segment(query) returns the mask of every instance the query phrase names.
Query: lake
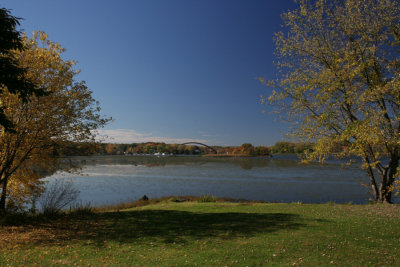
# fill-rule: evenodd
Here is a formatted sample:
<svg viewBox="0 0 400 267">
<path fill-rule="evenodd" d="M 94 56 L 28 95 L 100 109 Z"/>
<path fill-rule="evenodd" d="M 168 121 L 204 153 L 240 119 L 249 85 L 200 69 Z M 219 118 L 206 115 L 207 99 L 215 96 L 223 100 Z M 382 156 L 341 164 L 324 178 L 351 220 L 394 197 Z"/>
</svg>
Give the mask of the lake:
<svg viewBox="0 0 400 267">
<path fill-rule="evenodd" d="M 297 158 L 290 156 L 275 156 L 271 158 L 216 158 L 181 156 L 164 157 L 144 156 L 108 156 L 76 157 L 72 158 L 83 165 L 81 174 L 75 174 L 60 172 L 46 178 L 46 180 L 63 179 L 71 180 L 80 191 L 80 197 L 79 202 L 83 204 L 89 203 L 94 206 L 114 204 L 140 199 L 144 194 L 151 198 L 175 195 L 191 195 L 198 196 L 205 195 L 271 202 L 288 202 L 321 203 L 332 201 L 339 203 L 351 202 L 359 204 L 368 202 L 370 196 L 367 189 L 361 185 L 360 181 L 367 182 L 365 172 L 358 167 L 345 167 L 339 162 L 332 161 L 325 164 L 301 164 Z"/>
</svg>

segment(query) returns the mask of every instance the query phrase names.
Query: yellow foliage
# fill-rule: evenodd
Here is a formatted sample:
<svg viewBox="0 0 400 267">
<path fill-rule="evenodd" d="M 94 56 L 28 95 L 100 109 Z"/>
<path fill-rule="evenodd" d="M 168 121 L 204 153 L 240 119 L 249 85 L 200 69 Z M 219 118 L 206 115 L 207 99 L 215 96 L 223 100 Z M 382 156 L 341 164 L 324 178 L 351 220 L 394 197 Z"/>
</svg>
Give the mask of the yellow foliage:
<svg viewBox="0 0 400 267">
<path fill-rule="evenodd" d="M 62 59 L 63 48 L 59 45 L 48 40 L 45 32 L 39 32 L 40 46 L 37 41 L 38 34 L 34 33 L 32 39 L 25 38 L 26 49 L 22 51 L 15 51 L 15 56 L 21 66 L 27 69 L 26 77 L 40 87 L 48 91 L 45 96 L 37 97 L 32 95 L 28 102 L 24 102 L 15 95 L 8 93 L 7 88 L 0 94 L 1 101 L 7 105 L 6 113 L 15 125 L 15 132 L 9 133 L 0 128 L 0 185 L 6 183 L 9 187 L 6 193 L 10 193 L 13 198 L 22 198 L 40 192 L 41 182 L 38 180 L 44 172 L 51 172 L 57 170 L 59 166 L 57 159 L 57 148 L 67 141 L 83 141 L 94 140 L 95 130 L 109 120 L 100 116 L 98 104 L 91 96 L 91 92 L 86 86 L 84 82 L 75 82 L 77 72 L 74 68 L 74 62 Z"/>
<path fill-rule="evenodd" d="M 292 134 L 303 141 L 316 143 L 314 151 L 307 154 L 307 159 L 324 161 L 327 155 L 334 154 L 344 157 L 356 155 L 365 160 L 364 166 L 369 172 L 371 185 L 381 183 L 384 187 L 380 193 L 375 185 L 375 198 L 389 198 L 396 174 L 395 170 L 399 164 L 400 154 L 400 61 L 399 57 L 400 43 L 395 41 L 395 32 L 400 33 L 400 4 L 398 0 L 377 1 L 369 0 L 328 1 L 324 0 L 311 1 L 300 0 L 298 9 L 283 14 L 284 26 L 288 28 L 288 34 L 280 33 L 275 35 L 276 53 L 279 60 L 277 64 L 280 74 L 277 80 L 268 82 L 274 90 L 270 95 L 263 99 L 263 103 L 275 105 L 277 111 L 282 113 L 284 118 L 294 121 L 294 130 Z M 346 147 L 340 151 L 336 151 L 338 146 Z"/>
</svg>

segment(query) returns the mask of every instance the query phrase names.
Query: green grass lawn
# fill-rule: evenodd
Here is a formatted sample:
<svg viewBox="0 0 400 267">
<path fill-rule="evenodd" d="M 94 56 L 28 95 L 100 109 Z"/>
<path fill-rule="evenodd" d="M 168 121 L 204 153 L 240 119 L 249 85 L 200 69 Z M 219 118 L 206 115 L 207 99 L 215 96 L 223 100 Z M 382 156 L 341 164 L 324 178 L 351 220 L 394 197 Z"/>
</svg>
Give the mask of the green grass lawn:
<svg viewBox="0 0 400 267">
<path fill-rule="evenodd" d="M 38 217 L 8 220 L 4 220 L 0 230 L 0 266 L 38 265 L 42 266 L 63 265 L 96 266 L 272 266 L 400 266 L 400 205 L 286 204 L 230 203 L 162 202 L 153 205 L 112 212 L 98 212 L 91 214 L 69 214 L 50 219 Z"/>
</svg>

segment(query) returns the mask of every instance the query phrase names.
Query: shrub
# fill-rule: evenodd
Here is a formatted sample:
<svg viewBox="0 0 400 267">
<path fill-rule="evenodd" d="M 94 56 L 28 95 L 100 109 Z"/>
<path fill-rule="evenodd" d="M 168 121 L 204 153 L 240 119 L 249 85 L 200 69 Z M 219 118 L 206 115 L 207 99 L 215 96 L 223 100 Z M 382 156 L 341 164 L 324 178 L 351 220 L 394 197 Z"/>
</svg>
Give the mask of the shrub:
<svg viewBox="0 0 400 267">
<path fill-rule="evenodd" d="M 198 202 L 202 203 L 209 202 L 216 202 L 217 200 L 218 199 L 214 196 L 204 195 L 205 196 L 201 196 L 198 200 Z"/>
<path fill-rule="evenodd" d="M 66 207 L 74 202 L 78 198 L 80 191 L 74 187 L 72 181 L 66 180 L 58 179 L 51 182 L 47 187 L 43 194 L 40 196 L 39 201 L 43 214 L 53 214 L 58 213 Z"/>
</svg>

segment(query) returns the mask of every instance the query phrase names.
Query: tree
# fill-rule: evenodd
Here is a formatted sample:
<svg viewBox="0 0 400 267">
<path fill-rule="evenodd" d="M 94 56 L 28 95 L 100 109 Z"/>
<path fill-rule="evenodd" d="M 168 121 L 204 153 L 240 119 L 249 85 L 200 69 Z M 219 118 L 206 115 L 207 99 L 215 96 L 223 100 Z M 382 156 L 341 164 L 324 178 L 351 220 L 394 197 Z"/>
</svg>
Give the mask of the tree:
<svg viewBox="0 0 400 267">
<path fill-rule="evenodd" d="M 295 153 L 294 149 L 295 145 L 296 144 L 288 142 L 282 141 L 278 142 L 272 147 L 273 154 L 274 153 L 279 153 L 277 154 L 284 153 Z"/>
<path fill-rule="evenodd" d="M 166 144 L 164 143 L 159 143 L 157 146 L 157 152 L 158 152 L 162 153 L 166 151 Z"/>
<path fill-rule="evenodd" d="M 281 32 L 277 34 L 275 40 L 279 74 L 276 80 L 267 82 L 260 80 L 274 88 L 271 95 L 263 100 L 274 105 L 284 118 L 297 122 L 293 134 L 304 141 L 315 142 L 314 149 L 307 154 L 307 159 L 322 160 L 340 145 L 346 147 L 338 156 L 356 155 L 362 158 L 375 200 L 381 202 L 391 202 L 399 165 L 400 153 L 400 63 L 398 38 L 400 31 L 400 4 L 398 0 L 318 0 L 314 1 L 300 0 L 298 9 L 283 14 L 284 24 L 289 31 L 285 34 Z"/>
<path fill-rule="evenodd" d="M 25 76 L 27 70 L 19 65 L 13 52 L 16 50 L 20 51 L 24 49 L 24 47 L 21 33 L 15 29 L 19 24 L 19 19 L 10 14 L 9 10 L 0 7 L 0 93 L 7 87 L 8 92 L 19 96 L 22 100 L 26 102 L 31 94 L 34 93 L 38 96 L 45 94 L 43 89 L 37 89 L 34 83 Z M 4 126 L 4 130 L 9 131 L 13 129 L 13 125 L 9 118 L 5 115 L 5 111 L 6 107 L 3 101 L 0 104 L 0 126 Z"/>
<path fill-rule="evenodd" d="M 254 148 L 252 144 L 248 143 L 245 143 L 241 145 L 240 150 L 242 155 L 247 156 L 253 156 L 254 154 Z"/>
<path fill-rule="evenodd" d="M 39 97 L 33 95 L 29 96 L 29 101 L 24 101 L 14 94 L 10 93 L 6 86 L 0 93 L 0 97 L 7 108 L 3 110 L 14 126 L 14 132 L 0 131 L 0 184 L 2 188 L 0 203 L 0 211 L 5 211 L 6 200 L 8 196 L 15 197 L 22 187 L 29 194 L 35 194 L 40 186 L 40 172 L 44 170 L 50 171 L 57 168 L 57 160 L 55 156 L 55 149 L 69 142 L 95 141 L 95 130 L 105 124 L 109 119 L 103 117 L 99 114 L 100 110 L 99 103 L 92 98 L 92 93 L 83 82 L 74 81 L 78 71 L 73 69 L 74 61 L 64 60 L 61 56 L 64 50 L 60 45 L 49 41 L 45 33 L 41 32 L 39 34 L 34 33 L 32 39 L 24 39 L 25 50 L 14 50 L 15 56 L 19 66 L 26 69 L 25 77 L 41 87 L 47 88 L 49 94 Z"/>
<path fill-rule="evenodd" d="M 118 149 L 118 145 L 116 144 L 109 143 L 108 145 L 107 143 L 105 150 L 106 154 L 112 155 L 116 155 L 117 154 L 119 150 Z"/>
</svg>

